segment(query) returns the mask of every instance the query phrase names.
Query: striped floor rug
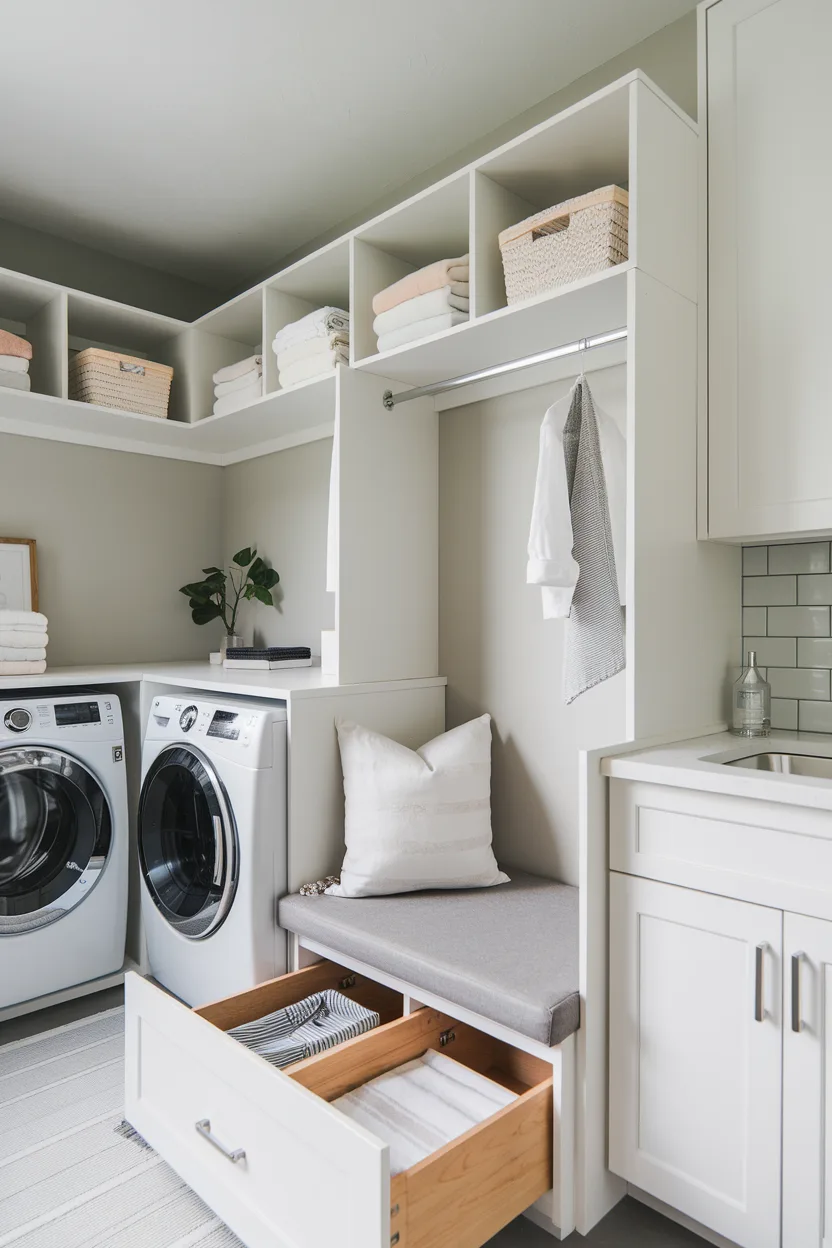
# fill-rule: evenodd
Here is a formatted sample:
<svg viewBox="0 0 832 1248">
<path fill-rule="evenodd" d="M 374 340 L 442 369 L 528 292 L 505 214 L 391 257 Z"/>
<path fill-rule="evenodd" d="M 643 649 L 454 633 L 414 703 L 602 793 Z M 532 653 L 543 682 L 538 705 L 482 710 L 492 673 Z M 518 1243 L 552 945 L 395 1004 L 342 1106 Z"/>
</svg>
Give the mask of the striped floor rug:
<svg viewBox="0 0 832 1248">
<path fill-rule="evenodd" d="M 0 1248 L 209 1248 L 243 1248 L 240 1242 L 152 1150 L 122 1133 L 124 1009 L 115 1009 L 67 1026 L 0 1047 Z"/>
</svg>

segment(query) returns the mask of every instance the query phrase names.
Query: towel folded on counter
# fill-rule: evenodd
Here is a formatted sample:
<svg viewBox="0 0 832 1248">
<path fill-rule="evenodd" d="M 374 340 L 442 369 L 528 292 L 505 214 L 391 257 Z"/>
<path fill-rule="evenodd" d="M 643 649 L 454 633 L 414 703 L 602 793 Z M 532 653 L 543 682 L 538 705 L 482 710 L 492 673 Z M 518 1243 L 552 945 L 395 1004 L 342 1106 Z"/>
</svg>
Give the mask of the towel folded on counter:
<svg viewBox="0 0 832 1248">
<path fill-rule="evenodd" d="M 444 1055 L 430 1050 L 420 1057 L 372 1080 L 332 1102 L 334 1107 L 390 1146 L 390 1175 L 403 1172 L 517 1100 L 517 1095 L 490 1079 Z"/>
<path fill-rule="evenodd" d="M 31 647 L 45 647 L 49 642 L 48 634 L 42 630 L 6 629 L 0 628 L 0 647 L 9 647 L 17 649 L 23 649 Z"/>
<path fill-rule="evenodd" d="M 468 285 L 464 283 L 457 283 L 452 286 L 446 286 L 406 301 L 385 312 L 377 315 L 373 323 L 373 331 L 380 337 L 422 320 L 445 314 L 450 311 L 459 311 L 467 314 L 469 310 Z"/>
<path fill-rule="evenodd" d="M 41 613 L 28 611 L 8 609 L 0 609 L 0 629 L 7 630 L 12 629 L 17 630 L 46 631 L 48 627 L 47 617 Z"/>
<path fill-rule="evenodd" d="M 255 367 L 255 368 L 243 374 L 235 379 L 215 385 L 214 392 L 216 398 L 221 398 L 247 388 L 257 383 L 262 375 L 262 370 Z"/>
<path fill-rule="evenodd" d="M 327 351 L 335 351 L 341 348 L 348 353 L 349 349 L 349 334 L 344 331 L 337 331 L 324 338 L 309 339 L 281 351 L 277 357 L 278 368 L 282 370 L 302 361 L 320 356 L 325 356 Z"/>
<path fill-rule="evenodd" d="M 275 1067 L 284 1067 L 327 1050 L 347 1040 L 370 1031 L 381 1023 L 379 1014 L 364 1007 L 335 990 L 325 990 L 256 1020 L 231 1028 L 227 1034 L 253 1051 Z"/>
<path fill-rule="evenodd" d="M 12 371 L 0 370 L 0 387 L 28 392 L 31 390 L 31 380 L 28 373 Z"/>
<path fill-rule="evenodd" d="M 349 333 L 350 323 L 349 312 L 332 306 L 326 306 L 316 310 L 297 321 L 283 327 L 276 335 L 272 345 L 276 356 L 288 348 L 302 342 L 316 338 L 326 338 L 336 332 Z"/>
<path fill-rule="evenodd" d="M 435 316 L 409 324 L 379 337 L 378 342 L 378 351 L 383 352 L 394 348 L 449 329 L 468 320 L 468 314 L 457 310 L 451 310 L 443 314 Z"/>
<path fill-rule="evenodd" d="M 0 662 L 8 661 L 13 662 L 25 662 L 46 660 L 46 647 L 22 647 L 1 645 L 0 650 Z"/>
<path fill-rule="evenodd" d="M 226 415 L 247 405 L 261 397 L 262 393 L 262 383 L 259 377 L 256 382 L 249 384 L 243 389 L 216 399 L 213 408 L 213 415 Z"/>
<path fill-rule="evenodd" d="M 0 370 L 7 372 L 24 373 L 28 373 L 30 362 L 27 358 L 23 357 L 6 354 L 0 354 Z"/>
<path fill-rule="evenodd" d="M 263 358 L 261 354 L 255 354 L 245 359 L 224 367 L 212 376 L 216 387 L 236 380 L 258 368 L 262 373 L 262 366 Z"/>
<path fill-rule="evenodd" d="M 32 345 L 25 339 L 0 328 L 0 355 L 9 355 L 31 360 L 33 353 Z"/>
<path fill-rule="evenodd" d="M 39 661 L 0 661 L 0 677 L 6 676 L 29 675 L 39 675 L 46 671 L 47 664 L 45 660 Z"/>
<path fill-rule="evenodd" d="M 406 301 L 446 286 L 469 281 L 469 258 L 467 254 L 458 258 L 438 261 L 406 276 L 375 295 L 372 304 L 374 314 L 379 315 Z"/>
</svg>

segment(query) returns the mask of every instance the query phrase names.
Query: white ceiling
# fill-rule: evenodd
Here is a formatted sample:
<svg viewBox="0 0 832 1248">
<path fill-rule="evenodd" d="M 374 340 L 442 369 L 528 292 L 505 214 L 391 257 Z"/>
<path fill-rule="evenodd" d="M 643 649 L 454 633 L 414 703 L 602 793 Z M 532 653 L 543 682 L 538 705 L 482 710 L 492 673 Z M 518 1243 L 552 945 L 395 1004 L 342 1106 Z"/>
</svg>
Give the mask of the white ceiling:
<svg viewBox="0 0 832 1248">
<path fill-rule="evenodd" d="M 267 266 L 696 6 L 694 0 L 436 0 L 72 0 L 7 0 L 3 4 L 0 66 L 0 216 L 215 286 L 227 287 L 263 271 Z"/>
</svg>

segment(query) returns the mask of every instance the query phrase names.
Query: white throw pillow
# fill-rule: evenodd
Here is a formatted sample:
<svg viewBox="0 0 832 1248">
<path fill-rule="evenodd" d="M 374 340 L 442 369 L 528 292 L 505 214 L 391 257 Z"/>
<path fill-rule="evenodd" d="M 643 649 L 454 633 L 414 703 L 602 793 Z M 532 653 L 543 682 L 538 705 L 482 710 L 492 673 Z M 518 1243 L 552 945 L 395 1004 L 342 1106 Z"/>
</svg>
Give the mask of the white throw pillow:
<svg viewBox="0 0 832 1248">
<path fill-rule="evenodd" d="M 346 801 L 345 837 L 347 850 L 339 884 L 327 888 L 328 894 L 351 898 L 388 895 L 422 890 L 486 887 L 509 881 L 498 868 L 492 849 L 490 787 L 491 765 L 491 719 L 487 714 L 438 736 L 416 751 L 355 723 L 337 723 Z"/>
</svg>

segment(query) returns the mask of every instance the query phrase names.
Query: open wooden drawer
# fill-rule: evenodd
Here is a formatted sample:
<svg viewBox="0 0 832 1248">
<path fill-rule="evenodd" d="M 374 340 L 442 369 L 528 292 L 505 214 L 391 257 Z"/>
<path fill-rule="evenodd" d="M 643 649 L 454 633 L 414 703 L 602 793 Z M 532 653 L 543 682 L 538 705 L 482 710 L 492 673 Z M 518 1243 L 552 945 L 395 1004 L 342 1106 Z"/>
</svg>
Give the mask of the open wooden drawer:
<svg viewBox="0 0 832 1248">
<path fill-rule="evenodd" d="M 320 963 L 224 1001 L 193 1011 L 137 975 L 127 976 L 126 1118 L 250 1248 L 437 1248 L 478 1248 L 552 1187 L 553 1098 L 551 1065 L 429 1008 L 401 1018 L 401 997 L 366 979 L 345 991 L 382 1015 L 382 1027 L 281 1071 L 224 1034 L 225 1030 L 343 981 L 351 973 L 330 963 Z M 387 1145 L 334 1108 L 329 1102 L 433 1047 L 519 1093 L 518 1099 L 463 1136 L 391 1180 Z"/>
</svg>

